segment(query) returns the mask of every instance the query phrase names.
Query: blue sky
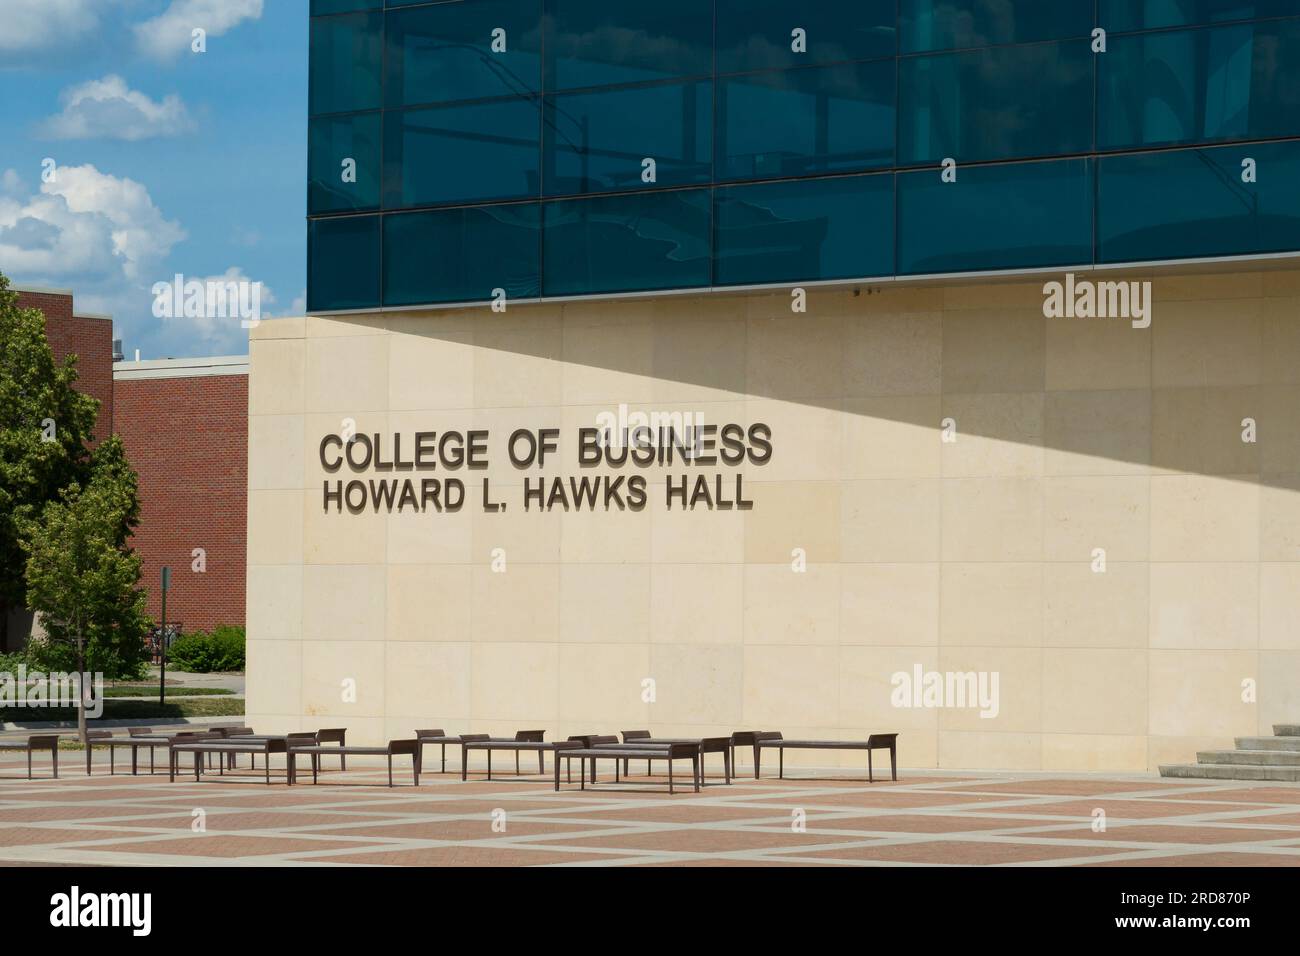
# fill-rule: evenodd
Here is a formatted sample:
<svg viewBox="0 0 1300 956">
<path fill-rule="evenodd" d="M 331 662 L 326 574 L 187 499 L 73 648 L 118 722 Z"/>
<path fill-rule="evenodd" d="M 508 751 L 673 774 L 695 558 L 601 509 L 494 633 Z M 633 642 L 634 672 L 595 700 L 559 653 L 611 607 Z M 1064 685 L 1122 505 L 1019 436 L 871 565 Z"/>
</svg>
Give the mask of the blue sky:
<svg viewBox="0 0 1300 956">
<path fill-rule="evenodd" d="M 304 307 L 308 0 L 0 0 L 0 270 L 16 284 L 73 289 L 78 310 L 110 314 L 129 356 L 138 348 L 144 358 L 246 353 L 248 334 L 235 319 L 155 318 L 151 287 L 180 273 L 188 280 L 230 276 L 263 283 L 263 315 L 300 314 Z M 206 30 L 206 53 L 190 50 L 194 28 Z M 53 182 L 43 181 L 48 159 L 54 159 Z"/>
</svg>

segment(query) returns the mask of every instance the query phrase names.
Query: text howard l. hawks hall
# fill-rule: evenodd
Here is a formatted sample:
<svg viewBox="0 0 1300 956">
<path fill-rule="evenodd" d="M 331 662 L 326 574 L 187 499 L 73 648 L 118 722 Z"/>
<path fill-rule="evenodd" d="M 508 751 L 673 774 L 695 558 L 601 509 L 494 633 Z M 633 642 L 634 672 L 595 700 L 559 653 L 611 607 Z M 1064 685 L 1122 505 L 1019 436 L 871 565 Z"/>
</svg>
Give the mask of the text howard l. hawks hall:
<svg viewBox="0 0 1300 956">
<path fill-rule="evenodd" d="M 249 723 L 272 731 L 347 725 L 354 740 L 386 741 L 429 725 L 460 734 L 546 727 L 549 739 L 636 727 L 693 738 L 761 728 L 801 737 L 854 739 L 897 730 L 903 767 L 1149 770 L 1297 719 L 1300 697 L 1300 269 L 1288 261 L 1131 270 L 1125 277 L 1150 282 L 1149 321 L 1045 315 L 1045 283 L 1064 276 L 808 288 L 805 313 L 792 312 L 790 289 L 390 311 L 265 321 L 251 340 L 248 581 Z M 813 751 L 808 758 L 825 767 L 837 755 Z"/>
</svg>

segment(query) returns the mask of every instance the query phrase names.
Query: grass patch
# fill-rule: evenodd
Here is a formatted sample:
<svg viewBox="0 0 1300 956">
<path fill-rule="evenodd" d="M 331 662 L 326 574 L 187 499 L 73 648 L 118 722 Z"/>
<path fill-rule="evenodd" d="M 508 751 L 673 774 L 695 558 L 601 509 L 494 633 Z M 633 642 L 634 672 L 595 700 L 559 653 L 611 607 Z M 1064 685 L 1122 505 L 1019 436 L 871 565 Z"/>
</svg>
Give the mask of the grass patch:
<svg viewBox="0 0 1300 956">
<path fill-rule="evenodd" d="M 158 697 L 160 692 L 159 685 L 119 685 L 104 688 L 103 695 L 105 699 L 128 697 Z M 189 688 L 179 685 L 174 687 L 169 684 L 166 689 L 167 698 L 177 697 L 229 696 L 233 694 L 232 690 L 225 688 L 217 688 L 201 687 Z"/>
<path fill-rule="evenodd" d="M 105 700 L 102 718 L 107 719 L 154 719 L 184 717 L 209 717 L 242 716 L 246 712 L 244 699 L 202 698 L 184 699 L 173 701 L 170 692 L 168 702 L 164 705 L 148 700 Z M 42 721 L 76 721 L 76 708 L 30 708 L 2 707 L 0 711 L 0 720 L 15 722 Z"/>
</svg>

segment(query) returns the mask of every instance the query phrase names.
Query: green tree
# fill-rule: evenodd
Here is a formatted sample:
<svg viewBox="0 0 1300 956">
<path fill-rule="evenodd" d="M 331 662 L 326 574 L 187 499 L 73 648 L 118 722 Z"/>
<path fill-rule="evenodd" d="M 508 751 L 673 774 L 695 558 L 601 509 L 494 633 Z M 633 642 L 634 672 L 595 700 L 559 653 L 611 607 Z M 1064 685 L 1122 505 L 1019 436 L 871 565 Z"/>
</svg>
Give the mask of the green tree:
<svg viewBox="0 0 1300 956">
<path fill-rule="evenodd" d="M 139 516 L 136 476 L 126 460 L 120 437 L 111 435 L 92 454 L 90 479 L 84 488 L 75 483 L 64 489 L 60 499 L 46 503 L 38 518 L 21 521 L 20 545 L 27 554 L 25 569 L 28 606 L 41 613 L 46 639 L 37 646 L 36 654 L 47 667 L 74 668 L 80 674 L 98 670 L 112 674 L 140 668 L 144 652 L 144 635 L 149 625 L 145 593 L 140 587 L 140 558 L 126 544 Z M 78 732 L 86 740 L 85 687 L 78 708 Z"/>
<path fill-rule="evenodd" d="M 69 484 L 87 481 L 91 459 L 87 448 L 98 412 L 98 401 L 73 389 L 77 378 L 75 355 L 57 364 L 46 339 L 44 315 L 37 309 L 19 309 L 8 279 L 0 273 L 0 650 L 7 645 L 7 608 L 25 606 L 24 554 L 18 541 L 20 523 L 31 518 Z"/>
</svg>

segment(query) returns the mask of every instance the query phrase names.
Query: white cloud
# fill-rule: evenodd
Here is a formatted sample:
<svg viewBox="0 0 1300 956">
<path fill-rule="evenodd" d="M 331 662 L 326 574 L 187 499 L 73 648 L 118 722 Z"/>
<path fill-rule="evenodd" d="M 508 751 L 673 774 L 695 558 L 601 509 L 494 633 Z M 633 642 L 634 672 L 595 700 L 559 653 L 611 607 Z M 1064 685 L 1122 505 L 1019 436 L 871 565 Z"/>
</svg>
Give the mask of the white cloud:
<svg viewBox="0 0 1300 956">
<path fill-rule="evenodd" d="M 2 11 L 3 25 L 0 29 L 0 56 L 22 53 L 26 54 L 51 48 L 65 46 L 99 27 L 98 13 L 112 5 L 104 0 L 3 0 Z"/>
<path fill-rule="evenodd" d="M 157 342 L 166 345 L 173 342 L 192 352 L 204 354 L 239 354 L 247 351 L 248 331 L 242 325 L 243 319 L 232 301 L 225 315 L 207 314 L 196 316 L 175 313 L 161 317 L 162 326 L 157 337 Z M 185 287 L 192 282 L 200 283 L 205 289 L 211 284 L 229 287 L 231 283 L 251 286 L 255 282 L 238 266 L 231 266 L 223 274 L 210 276 L 182 275 L 181 295 L 183 299 L 187 293 Z M 269 318 L 268 307 L 274 305 L 276 298 L 270 287 L 263 283 L 257 283 L 260 287 L 254 300 L 252 289 L 240 290 L 241 303 L 255 307 L 259 314 L 251 317 Z M 159 283 L 167 283 L 170 288 L 163 293 L 175 296 L 175 275 L 157 278 Z"/>
<path fill-rule="evenodd" d="M 36 133 L 43 138 L 58 140 L 103 138 L 133 141 L 178 135 L 193 129 L 194 125 L 184 104 L 178 96 L 170 95 L 159 101 L 152 100 L 145 94 L 130 89 L 124 79 L 116 75 L 110 74 L 98 80 L 93 80 L 65 89 L 60 98 L 64 110 L 40 123 Z"/>
<path fill-rule="evenodd" d="M 209 38 L 223 35 L 244 21 L 261 17 L 263 10 L 263 0 L 174 0 L 162 14 L 133 27 L 138 47 L 144 53 L 160 60 L 170 60 L 191 49 L 193 29 L 202 28 Z"/>
</svg>

